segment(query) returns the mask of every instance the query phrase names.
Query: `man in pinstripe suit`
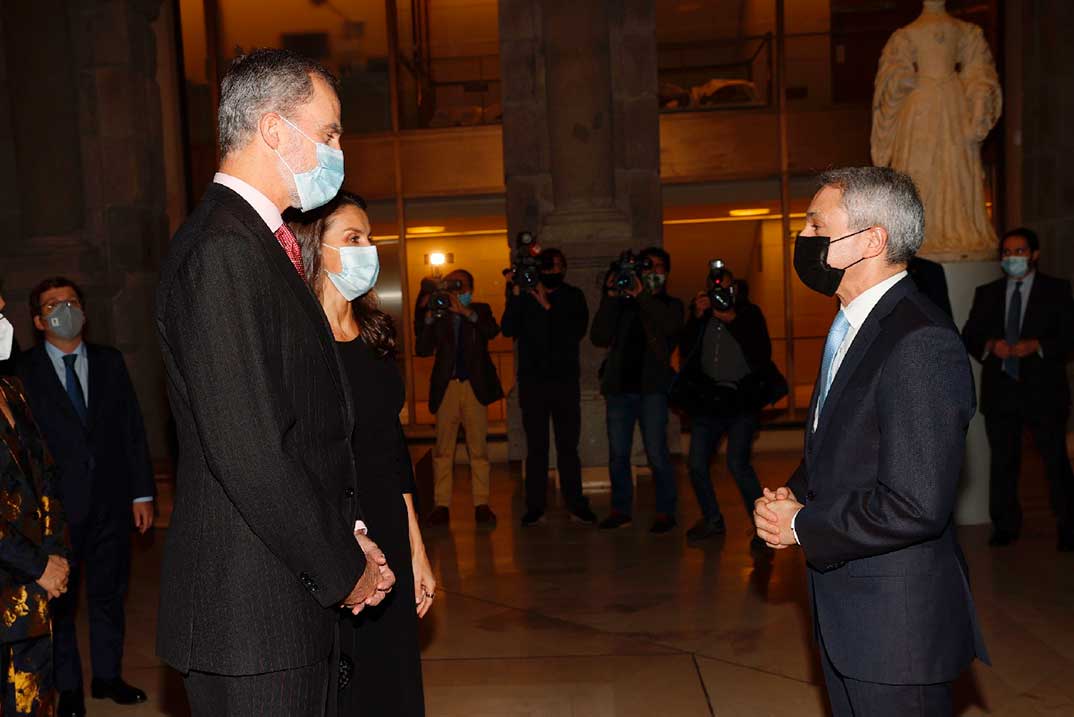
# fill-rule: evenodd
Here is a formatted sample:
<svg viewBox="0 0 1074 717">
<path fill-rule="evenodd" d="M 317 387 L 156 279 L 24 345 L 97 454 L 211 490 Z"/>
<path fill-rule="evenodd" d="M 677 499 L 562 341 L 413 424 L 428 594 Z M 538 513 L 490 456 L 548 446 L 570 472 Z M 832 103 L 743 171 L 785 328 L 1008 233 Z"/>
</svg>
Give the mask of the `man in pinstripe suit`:
<svg viewBox="0 0 1074 717">
<path fill-rule="evenodd" d="M 354 420 L 344 377 L 323 311 L 305 285 L 297 243 L 280 215 L 288 206 L 315 207 L 335 194 L 342 179 L 338 101 L 332 76 L 320 66 L 284 50 L 261 50 L 236 60 L 222 83 L 219 116 L 221 167 L 198 207 L 176 234 L 162 271 L 156 317 L 179 440 L 176 503 L 164 555 L 158 652 L 165 661 L 183 673 L 193 715 L 320 717 L 337 701 L 330 694 L 339 677 L 335 632 L 341 605 L 357 611 L 380 602 L 395 580 L 379 549 L 360 532 L 357 480 L 350 446 Z"/>
</svg>

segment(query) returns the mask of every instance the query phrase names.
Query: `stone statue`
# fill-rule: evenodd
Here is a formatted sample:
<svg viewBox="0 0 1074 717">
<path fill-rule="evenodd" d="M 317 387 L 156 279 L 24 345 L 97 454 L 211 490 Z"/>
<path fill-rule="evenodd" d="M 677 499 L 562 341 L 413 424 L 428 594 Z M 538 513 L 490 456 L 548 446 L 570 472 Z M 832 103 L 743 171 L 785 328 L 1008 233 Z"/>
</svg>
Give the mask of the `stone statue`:
<svg viewBox="0 0 1074 717">
<path fill-rule="evenodd" d="M 925 0 L 922 14 L 910 24 L 894 32 L 884 48 L 875 82 L 871 152 L 874 165 L 891 167 L 909 174 L 918 186 L 926 211 L 926 239 L 921 253 L 943 260 L 992 258 L 996 252 L 996 235 L 986 211 L 980 145 L 1001 115 L 1002 95 L 991 53 L 980 27 L 948 16 L 943 0 Z"/>
</svg>

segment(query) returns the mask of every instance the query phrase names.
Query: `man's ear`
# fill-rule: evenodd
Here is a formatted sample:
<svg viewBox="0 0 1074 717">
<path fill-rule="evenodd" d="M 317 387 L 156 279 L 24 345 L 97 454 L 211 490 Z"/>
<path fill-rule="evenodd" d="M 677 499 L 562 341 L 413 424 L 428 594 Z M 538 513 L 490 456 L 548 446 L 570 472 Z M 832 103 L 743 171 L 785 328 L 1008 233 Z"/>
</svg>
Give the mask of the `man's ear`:
<svg viewBox="0 0 1074 717">
<path fill-rule="evenodd" d="M 1034 265 L 1038 264 L 1040 257 L 1040 250 L 1034 250 L 1031 255 L 1031 260 Z"/>
<path fill-rule="evenodd" d="M 46 329 L 42 316 L 38 315 L 33 317 L 33 323 L 35 327 L 38 331 L 44 332 Z"/>
<path fill-rule="evenodd" d="M 261 116 L 258 125 L 258 130 L 262 140 L 272 149 L 279 150 L 281 127 L 283 123 L 279 115 L 273 112 L 269 112 Z"/>
<path fill-rule="evenodd" d="M 889 236 L 885 228 L 877 226 L 872 228 L 866 233 L 867 239 L 866 257 L 871 258 L 878 256 L 887 251 Z"/>
</svg>

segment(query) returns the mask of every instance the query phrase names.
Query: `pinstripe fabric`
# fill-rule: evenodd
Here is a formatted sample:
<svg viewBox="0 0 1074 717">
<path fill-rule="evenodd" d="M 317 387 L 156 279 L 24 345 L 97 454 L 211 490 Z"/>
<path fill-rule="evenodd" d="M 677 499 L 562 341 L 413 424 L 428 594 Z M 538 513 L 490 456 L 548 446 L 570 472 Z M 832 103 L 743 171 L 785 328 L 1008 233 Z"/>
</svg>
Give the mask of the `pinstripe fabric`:
<svg viewBox="0 0 1074 717">
<path fill-rule="evenodd" d="M 330 676 L 334 674 L 329 668 L 329 660 L 302 668 L 240 677 L 224 676 L 200 672 L 190 672 L 184 679 L 193 717 L 321 717 L 325 714 Z"/>
</svg>

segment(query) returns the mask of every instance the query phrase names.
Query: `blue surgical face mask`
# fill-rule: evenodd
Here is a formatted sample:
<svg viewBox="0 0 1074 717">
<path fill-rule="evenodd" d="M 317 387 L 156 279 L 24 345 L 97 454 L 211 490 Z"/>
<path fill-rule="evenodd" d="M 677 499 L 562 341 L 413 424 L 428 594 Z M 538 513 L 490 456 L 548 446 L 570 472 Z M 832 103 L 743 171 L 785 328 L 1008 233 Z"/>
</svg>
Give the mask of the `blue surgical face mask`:
<svg viewBox="0 0 1074 717">
<path fill-rule="evenodd" d="M 343 152 L 328 145 L 314 141 L 293 123 L 285 118 L 281 117 L 286 123 L 315 145 L 316 149 L 317 165 L 307 172 L 296 173 L 276 150 L 278 156 L 293 176 L 300 201 L 301 211 L 309 211 L 325 204 L 335 197 L 342 185 L 344 177 L 344 159 Z"/>
<path fill-rule="evenodd" d="M 458 295 L 459 300 L 461 304 L 465 307 L 469 306 L 472 300 L 472 292 L 466 292 Z"/>
<path fill-rule="evenodd" d="M 375 246 L 351 246 L 337 247 L 326 244 L 322 245 L 336 251 L 340 254 L 342 271 L 338 273 L 332 272 L 326 272 L 329 278 L 347 301 L 351 301 L 369 292 L 374 286 L 378 278 L 380 269 L 378 252 Z"/>
<path fill-rule="evenodd" d="M 1020 278 L 1025 276 L 1029 270 L 1029 261 L 1028 257 L 1016 256 L 1010 256 L 1002 259 L 1001 265 L 1004 272 L 1011 278 Z"/>
</svg>

